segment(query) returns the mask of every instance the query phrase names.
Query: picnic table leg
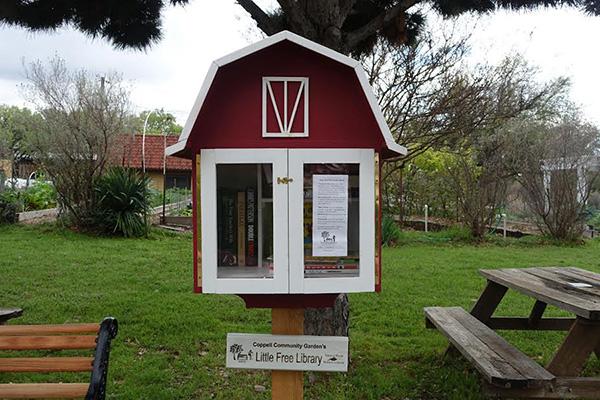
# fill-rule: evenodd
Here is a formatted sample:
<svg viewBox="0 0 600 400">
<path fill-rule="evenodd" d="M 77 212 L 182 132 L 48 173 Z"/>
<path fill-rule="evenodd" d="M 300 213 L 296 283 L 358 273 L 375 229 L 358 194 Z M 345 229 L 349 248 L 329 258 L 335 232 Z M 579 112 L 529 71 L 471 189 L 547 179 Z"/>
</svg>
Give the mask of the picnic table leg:
<svg viewBox="0 0 600 400">
<path fill-rule="evenodd" d="M 471 315 L 472 315 L 484 323 L 487 323 L 497 308 L 506 293 L 508 288 L 492 281 L 488 280 L 487 284 L 476 303 L 471 310 Z"/>
<path fill-rule="evenodd" d="M 593 351 L 597 350 L 600 343 L 600 323 L 588 320 L 578 317 L 569 331 L 567 336 L 559 349 L 547 367 L 548 371 L 557 376 L 565 377 L 575 377 L 580 375 L 585 363 Z"/>
<path fill-rule="evenodd" d="M 545 312 L 547 305 L 546 303 L 539 300 L 536 300 L 536 301 L 530 314 L 528 320 L 529 325 L 532 326 L 536 326 L 542 317 L 544 312 Z"/>
</svg>

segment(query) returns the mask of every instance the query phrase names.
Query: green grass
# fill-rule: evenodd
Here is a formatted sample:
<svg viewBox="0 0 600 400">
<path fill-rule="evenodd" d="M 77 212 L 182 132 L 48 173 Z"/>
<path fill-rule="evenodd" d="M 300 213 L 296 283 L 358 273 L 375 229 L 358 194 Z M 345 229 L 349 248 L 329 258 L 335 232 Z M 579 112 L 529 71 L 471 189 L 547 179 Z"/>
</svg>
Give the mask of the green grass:
<svg viewBox="0 0 600 400">
<path fill-rule="evenodd" d="M 254 384 L 270 387 L 269 372 L 225 369 L 225 337 L 227 332 L 270 332 L 270 314 L 265 310 L 246 310 L 242 301 L 234 296 L 192 294 L 191 237 L 153 232 L 150 239 L 97 238 L 47 226 L 33 227 L 0 227 L 0 306 L 20 306 L 26 310 L 19 323 L 55 323 L 99 321 L 108 314 L 119 319 L 120 329 L 112 351 L 108 390 L 109 398 L 130 399 L 269 399 L 269 392 L 255 393 Z M 475 246 L 447 241 L 442 234 L 403 234 L 401 247 L 384 249 L 383 290 L 381 294 L 351 294 L 350 365 L 348 373 L 315 374 L 311 384 L 306 373 L 305 399 L 482 399 L 478 376 L 462 359 L 442 359 L 446 341 L 439 333 L 424 328 L 422 308 L 431 305 L 471 307 L 486 282 L 476 273 L 479 268 L 573 265 L 600 272 L 600 241 L 588 242 L 580 246 L 540 245 L 533 240 L 500 242 Z M 565 333 L 505 332 L 503 336 L 543 364 L 549 360 Z M 534 300 L 510 292 L 499 310 L 504 314 L 527 315 Z M 586 374 L 600 372 L 600 363 L 594 358 L 589 363 Z M 17 381 L 15 375 L 0 375 L 0 381 Z M 549 313 L 561 315 L 558 310 L 550 309 Z"/>
</svg>

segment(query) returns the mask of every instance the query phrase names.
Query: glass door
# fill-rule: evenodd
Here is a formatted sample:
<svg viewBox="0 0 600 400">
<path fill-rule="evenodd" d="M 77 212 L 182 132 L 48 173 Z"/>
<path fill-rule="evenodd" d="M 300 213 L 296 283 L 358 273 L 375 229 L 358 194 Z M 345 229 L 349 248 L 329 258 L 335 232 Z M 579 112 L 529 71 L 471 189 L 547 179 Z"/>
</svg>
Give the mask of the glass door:
<svg viewBox="0 0 600 400">
<path fill-rule="evenodd" d="M 217 149 L 201 151 L 201 220 L 203 288 L 207 293 L 288 293 L 288 191 L 287 185 L 277 184 L 277 177 L 287 177 L 287 149 Z"/>
<path fill-rule="evenodd" d="M 375 265 L 375 208 L 374 151 L 370 149 L 290 149 L 288 158 L 289 182 L 289 233 L 290 271 L 290 293 L 323 293 L 373 291 L 375 283 L 374 271 Z"/>
</svg>

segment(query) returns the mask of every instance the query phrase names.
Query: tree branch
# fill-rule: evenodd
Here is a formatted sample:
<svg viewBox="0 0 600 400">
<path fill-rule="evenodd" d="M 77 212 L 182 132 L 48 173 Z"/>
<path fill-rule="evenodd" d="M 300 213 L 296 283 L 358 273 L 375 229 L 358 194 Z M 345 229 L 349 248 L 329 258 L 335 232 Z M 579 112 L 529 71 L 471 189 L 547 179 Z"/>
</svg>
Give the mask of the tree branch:
<svg viewBox="0 0 600 400">
<path fill-rule="evenodd" d="M 392 21 L 399 15 L 420 1 L 421 0 L 403 0 L 403 1 L 384 11 L 361 27 L 352 32 L 348 33 L 346 39 L 346 47 L 352 49 L 360 42 L 376 33 L 380 29 L 388 24 Z"/>
<path fill-rule="evenodd" d="M 276 33 L 276 29 L 271 18 L 258 6 L 251 0 L 237 0 L 237 2 L 245 11 L 249 13 L 252 18 L 256 21 L 258 28 L 262 30 L 265 34 L 270 35 Z"/>
</svg>

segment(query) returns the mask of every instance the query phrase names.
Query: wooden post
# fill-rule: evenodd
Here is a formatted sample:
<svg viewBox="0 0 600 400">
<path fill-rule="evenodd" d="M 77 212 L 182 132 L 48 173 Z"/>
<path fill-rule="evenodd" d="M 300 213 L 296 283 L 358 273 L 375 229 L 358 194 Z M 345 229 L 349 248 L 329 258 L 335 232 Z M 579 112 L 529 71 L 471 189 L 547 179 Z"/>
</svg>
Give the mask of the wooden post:
<svg viewBox="0 0 600 400">
<path fill-rule="evenodd" d="M 274 370 L 271 372 L 272 378 L 272 400 L 303 400 L 303 371 L 286 371 Z M 272 308 L 272 333 L 276 334 L 299 335 L 303 335 L 304 315 L 304 309 Z"/>
</svg>

